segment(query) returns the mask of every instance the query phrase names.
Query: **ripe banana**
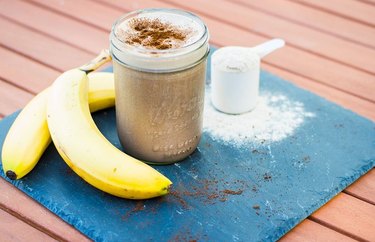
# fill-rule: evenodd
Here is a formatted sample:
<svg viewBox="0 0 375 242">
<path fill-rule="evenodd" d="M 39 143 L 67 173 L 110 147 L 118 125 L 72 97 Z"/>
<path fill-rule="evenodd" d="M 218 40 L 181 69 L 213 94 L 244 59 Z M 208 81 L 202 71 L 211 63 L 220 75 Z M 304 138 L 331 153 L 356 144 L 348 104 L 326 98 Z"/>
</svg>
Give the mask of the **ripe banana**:
<svg viewBox="0 0 375 242">
<path fill-rule="evenodd" d="M 10 179 L 20 179 L 31 171 L 37 163 L 47 147 L 50 143 L 51 139 L 47 124 L 46 115 L 46 110 L 47 98 L 50 88 L 47 88 L 31 100 L 19 114 L 12 125 L 5 139 L 2 150 L 2 164 L 4 172 Z M 89 87 L 89 97 L 90 111 L 92 112 L 114 106 L 115 99 L 114 86 L 114 80 L 113 73 L 103 72 L 93 72 L 88 75 L 90 80 Z"/>
<path fill-rule="evenodd" d="M 78 69 L 73 69 L 62 74 L 53 84 L 51 88 L 47 104 L 47 120 L 52 139 L 59 153 L 68 165 L 81 177 L 96 188 L 116 196 L 132 199 L 144 199 L 163 195 L 168 193 L 169 186 L 172 184 L 170 180 L 146 164 L 125 154 L 112 145 L 101 133 L 96 126 L 90 114 L 88 103 L 88 79 L 86 73 Z"/>
</svg>

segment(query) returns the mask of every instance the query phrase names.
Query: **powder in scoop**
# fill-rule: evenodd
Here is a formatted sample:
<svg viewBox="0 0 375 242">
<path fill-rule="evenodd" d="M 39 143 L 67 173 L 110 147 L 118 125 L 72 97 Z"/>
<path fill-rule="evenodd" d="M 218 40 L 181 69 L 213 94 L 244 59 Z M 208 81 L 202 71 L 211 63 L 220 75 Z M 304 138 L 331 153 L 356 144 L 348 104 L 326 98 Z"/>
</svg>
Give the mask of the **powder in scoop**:
<svg viewBox="0 0 375 242">
<path fill-rule="evenodd" d="M 249 70 L 255 69 L 259 69 L 260 58 L 259 55 L 254 52 L 250 51 L 245 48 L 239 47 L 223 47 L 216 53 L 215 58 L 212 59 L 212 63 L 214 67 L 226 72 L 245 72 Z"/>
</svg>

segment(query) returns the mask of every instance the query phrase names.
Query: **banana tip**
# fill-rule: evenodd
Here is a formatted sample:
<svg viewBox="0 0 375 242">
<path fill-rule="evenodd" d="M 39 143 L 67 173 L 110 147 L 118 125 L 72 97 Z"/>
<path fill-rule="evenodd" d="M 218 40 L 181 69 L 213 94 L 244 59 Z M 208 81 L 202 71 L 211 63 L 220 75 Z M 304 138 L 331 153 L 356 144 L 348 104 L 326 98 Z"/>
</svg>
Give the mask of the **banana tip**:
<svg viewBox="0 0 375 242">
<path fill-rule="evenodd" d="M 162 190 L 162 194 L 164 195 L 169 193 L 172 185 L 172 183 L 170 183 L 170 184 L 163 188 Z"/>
<path fill-rule="evenodd" d="M 10 170 L 8 170 L 7 172 L 6 170 L 6 175 L 9 179 L 14 180 L 18 179 L 17 178 L 17 174 L 14 172 Z"/>
</svg>

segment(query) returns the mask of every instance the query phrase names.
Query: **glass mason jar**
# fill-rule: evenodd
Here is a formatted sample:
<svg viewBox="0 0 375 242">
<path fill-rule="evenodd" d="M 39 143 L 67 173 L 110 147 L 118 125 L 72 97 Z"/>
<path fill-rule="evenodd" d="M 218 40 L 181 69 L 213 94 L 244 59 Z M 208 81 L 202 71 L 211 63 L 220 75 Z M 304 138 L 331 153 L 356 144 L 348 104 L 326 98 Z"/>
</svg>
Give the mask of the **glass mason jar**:
<svg viewBox="0 0 375 242">
<path fill-rule="evenodd" d="M 209 36 L 207 27 L 200 18 L 193 14 L 185 11 L 173 9 L 142 9 L 122 16 L 114 23 L 110 36 L 110 50 L 113 60 L 115 83 L 117 129 L 120 141 L 124 149 L 125 153 L 151 164 L 167 164 L 182 160 L 192 153 L 198 145 L 202 132 L 206 69 L 206 63 L 209 50 L 208 40 Z M 135 19 L 139 21 L 155 20 L 165 22 L 170 26 L 178 28 L 184 27 L 189 30 L 190 36 L 186 41 L 178 46 L 167 48 L 152 48 L 140 45 L 139 41 L 135 43 L 130 43 L 120 36 L 121 29 Z M 129 30 L 125 28 L 122 33 L 126 35 Z M 133 37 L 139 33 L 133 30 Z"/>
</svg>

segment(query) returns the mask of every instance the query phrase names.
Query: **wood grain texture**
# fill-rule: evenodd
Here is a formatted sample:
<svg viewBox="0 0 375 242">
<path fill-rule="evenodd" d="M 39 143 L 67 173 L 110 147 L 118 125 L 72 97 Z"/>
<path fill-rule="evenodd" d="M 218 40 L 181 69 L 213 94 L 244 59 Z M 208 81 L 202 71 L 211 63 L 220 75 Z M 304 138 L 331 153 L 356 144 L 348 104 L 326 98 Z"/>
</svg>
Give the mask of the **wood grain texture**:
<svg viewBox="0 0 375 242">
<path fill-rule="evenodd" d="M 372 169 L 372 170 L 358 180 L 346 189 L 345 190 L 347 193 L 365 201 L 373 205 L 375 205 L 375 169 Z"/>
<path fill-rule="evenodd" d="M 232 2 L 239 3 L 254 9 L 254 10 L 259 11 L 282 18 L 301 25 L 326 33 L 330 34 L 337 37 L 370 47 L 375 48 L 375 44 L 373 40 L 375 39 L 375 28 L 355 22 L 349 20 L 323 11 L 290 1 L 268 0 L 257 1 L 237 0 L 231 0 Z"/>
<path fill-rule="evenodd" d="M 33 95 L 10 84 L 0 79 L 0 113 L 5 116 L 10 114 L 22 108 L 32 99 Z"/>
<path fill-rule="evenodd" d="M 43 0 L 29 0 L 29 2 L 33 3 L 38 6 L 40 6 L 55 12 L 60 13 L 70 18 L 75 19 L 90 25 L 101 29 L 109 32 L 115 19 L 126 13 L 119 9 L 115 9 L 91 0 L 70 1 L 52 0 L 47 1 Z M 136 5 L 138 1 L 129 1 L 123 5 L 125 6 L 132 5 Z M 81 12 L 84 11 L 84 14 Z"/>
<path fill-rule="evenodd" d="M 375 206 L 344 193 L 340 193 L 326 204 L 310 216 L 314 220 L 331 228 L 360 240 L 375 241 L 374 224 L 375 226 Z"/>
<path fill-rule="evenodd" d="M 33 94 L 39 93 L 53 82 L 59 74 L 59 72 L 43 65 L 39 63 L 35 62 L 8 49 L 0 47 L 0 55 L 5 61 L 0 61 L 0 78 L 4 79 L 8 81 L 18 87 L 24 90 Z"/>
<path fill-rule="evenodd" d="M 321 225 L 313 221 L 309 220 L 305 220 L 280 239 L 280 242 L 285 242 L 318 241 L 343 242 L 352 242 L 356 240 Z"/>
<path fill-rule="evenodd" d="M 37 242 L 43 241 L 47 242 L 52 241 L 57 241 L 46 234 L 38 230 L 22 221 L 1 209 L 0 210 L 0 235 L 1 241 L 10 241 L 14 242 L 18 241 L 20 242 L 24 241 Z"/>
<path fill-rule="evenodd" d="M 108 36 L 109 32 L 101 30 L 83 23 L 78 22 L 66 17 L 36 6 L 29 2 L 11 1 L 7 4 L 2 4 L 0 14 L 12 20 L 25 26 L 29 29 L 38 31 L 48 36 L 51 36 L 55 39 L 61 41 L 79 49 L 95 54 L 103 48 L 108 48 L 109 44 L 109 40 L 103 36 Z M 49 21 L 53 19 L 53 24 Z"/>
<path fill-rule="evenodd" d="M 329 13 L 335 15 L 354 21 L 365 24 L 370 26 L 375 27 L 375 7 L 365 3 L 359 1 L 351 0 L 332 0 L 328 1 L 320 0 L 293 0 L 293 1 L 307 5 L 307 6 L 314 7 L 318 9 Z"/>
<path fill-rule="evenodd" d="M 0 44 L 17 53 L 19 53 L 30 58 L 35 61 L 43 64 L 59 71 L 66 70 L 79 66 L 91 59 L 96 55 L 90 54 L 42 34 L 29 29 L 27 27 L 21 26 L 7 19 L 0 17 L 0 28 L 2 32 L 0 40 Z"/>
<path fill-rule="evenodd" d="M 75 241 L 89 241 L 86 237 L 66 223 L 54 214 L 38 203 L 34 201 L 28 196 L 11 185 L 2 178 L 0 178 L 0 190 L 2 191 L 0 194 L 0 207 L 7 210 L 18 217 L 18 218 L 23 220 L 47 234 L 58 240 Z"/>
</svg>

